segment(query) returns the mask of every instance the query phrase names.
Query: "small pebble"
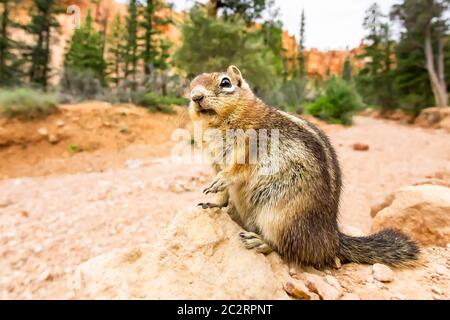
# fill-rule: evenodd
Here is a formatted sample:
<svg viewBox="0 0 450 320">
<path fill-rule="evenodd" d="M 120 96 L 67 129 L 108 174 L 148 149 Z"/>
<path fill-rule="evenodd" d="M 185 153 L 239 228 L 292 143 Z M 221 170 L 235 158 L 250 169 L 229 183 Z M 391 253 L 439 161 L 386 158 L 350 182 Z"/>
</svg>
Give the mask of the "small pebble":
<svg viewBox="0 0 450 320">
<path fill-rule="evenodd" d="M 330 275 L 325 276 L 325 278 L 326 282 L 334 287 L 339 290 L 342 290 L 342 288 L 338 280 L 334 277 Z"/>
<path fill-rule="evenodd" d="M 372 269 L 374 278 L 379 281 L 382 282 L 392 282 L 394 279 L 394 273 L 388 266 L 381 264 L 378 263 L 373 265 Z"/>
<path fill-rule="evenodd" d="M 354 293 L 347 293 L 343 295 L 340 300 L 360 300 L 360 299 L 359 295 L 358 295 Z"/>
<path fill-rule="evenodd" d="M 291 267 L 289 270 L 289 274 L 290 276 L 294 276 L 297 275 L 297 272 L 295 268 Z"/>
<path fill-rule="evenodd" d="M 367 283 L 365 284 L 374 283 L 374 279 L 373 276 L 369 276 L 366 280 L 365 282 Z"/>
<path fill-rule="evenodd" d="M 362 143 L 357 143 L 353 144 L 353 150 L 358 151 L 368 151 L 369 149 L 369 145 Z"/>
<path fill-rule="evenodd" d="M 335 261 L 334 259 L 336 269 L 340 269 L 341 267 L 341 262 L 339 258 L 337 257 L 335 257 Z"/>
<path fill-rule="evenodd" d="M 434 287 L 431 287 L 432 292 L 436 294 L 441 295 L 443 294 L 442 290 L 438 287 L 436 286 L 432 286 Z"/>
<path fill-rule="evenodd" d="M 310 294 L 304 285 L 299 285 L 299 283 L 295 284 L 291 282 L 287 282 L 284 287 L 285 291 L 291 296 L 294 298 L 302 300 L 310 300 L 311 298 Z"/>
<path fill-rule="evenodd" d="M 440 275 L 445 275 L 447 272 L 447 268 L 445 266 L 441 265 L 436 265 L 435 268 L 434 267 L 436 273 Z"/>
<path fill-rule="evenodd" d="M 38 129 L 38 133 L 42 136 L 47 136 L 48 134 L 48 130 L 45 128 L 43 127 Z"/>
<path fill-rule="evenodd" d="M 406 300 L 406 298 L 403 294 L 399 293 L 394 293 L 391 298 L 391 300 Z"/>
<path fill-rule="evenodd" d="M 51 144 L 55 144 L 59 142 L 59 140 L 58 136 L 54 134 L 50 134 L 48 137 L 48 140 Z"/>
</svg>

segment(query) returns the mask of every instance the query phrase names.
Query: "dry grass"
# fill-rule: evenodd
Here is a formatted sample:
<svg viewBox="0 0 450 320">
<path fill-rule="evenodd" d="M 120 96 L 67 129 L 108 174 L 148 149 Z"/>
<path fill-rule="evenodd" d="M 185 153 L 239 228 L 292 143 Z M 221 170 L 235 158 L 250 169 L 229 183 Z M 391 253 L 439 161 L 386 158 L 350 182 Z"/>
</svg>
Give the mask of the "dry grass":
<svg viewBox="0 0 450 320">
<path fill-rule="evenodd" d="M 19 89 L 3 90 L 5 89 L 0 90 L 0 114 L 5 117 L 12 118 L 18 118 L 26 120 L 39 118 L 43 118 L 57 111 L 57 104 L 55 94 L 47 93 L 27 88 L 17 88 Z"/>
</svg>

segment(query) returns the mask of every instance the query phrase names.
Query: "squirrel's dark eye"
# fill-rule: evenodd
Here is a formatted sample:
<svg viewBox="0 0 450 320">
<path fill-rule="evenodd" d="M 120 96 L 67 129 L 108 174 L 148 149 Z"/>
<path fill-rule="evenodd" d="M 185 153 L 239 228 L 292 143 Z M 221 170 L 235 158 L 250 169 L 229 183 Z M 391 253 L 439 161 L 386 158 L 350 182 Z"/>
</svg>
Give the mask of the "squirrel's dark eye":
<svg viewBox="0 0 450 320">
<path fill-rule="evenodd" d="M 232 83 L 231 83 L 230 79 L 226 78 L 224 78 L 221 80 L 220 87 L 223 88 L 230 88 L 232 87 Z"/>
</svg>

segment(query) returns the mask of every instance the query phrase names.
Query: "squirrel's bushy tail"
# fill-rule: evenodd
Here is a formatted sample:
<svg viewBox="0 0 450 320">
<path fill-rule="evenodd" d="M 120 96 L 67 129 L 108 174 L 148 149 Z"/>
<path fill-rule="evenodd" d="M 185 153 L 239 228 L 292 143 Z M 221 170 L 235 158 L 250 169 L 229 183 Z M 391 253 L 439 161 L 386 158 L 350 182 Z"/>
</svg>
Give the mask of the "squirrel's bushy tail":
<svg viewBox="0 0 450 320">
<path fill-rule="evenodd" d="M 386 229 L 374 234 L 363 237 L 354 237 L 339 233 L 339 237 L 340 247 L 338 256 L 342 262 L 353 262 L 363 264 L 371 264 L 380 263 L 392 266 L 410 265 L 417 261 L 420 251 L 416 243 L 411 240 L 405 235 L 397 230 L 390 229 Z"/>
</svg>

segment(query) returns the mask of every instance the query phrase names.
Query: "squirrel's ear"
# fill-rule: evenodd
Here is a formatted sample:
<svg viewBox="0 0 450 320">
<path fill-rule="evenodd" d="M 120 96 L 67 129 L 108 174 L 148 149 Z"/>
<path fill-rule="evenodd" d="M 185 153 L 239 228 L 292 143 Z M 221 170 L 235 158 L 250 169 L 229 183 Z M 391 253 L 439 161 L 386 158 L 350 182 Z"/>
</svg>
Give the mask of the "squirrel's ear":
<svg viewBox="0 0 450 320">
<path fill-rule="evenodd" d="M 228 73 L 231 75 L 233 75 L 238 78 L 242 78 L 242 76 L 241 72 L 236 66 L 232 65 L 230 65 L 227 70 L 227 74 Z"/>
<path fill-rule="evenodd" d="M 227 70 L 227 73 L 234 78 L 238 82 L 238 86 L 244 88 L 249 88 L 248 84 L 246 82 L 243 77 L 241 72 L 236 66 L 232 65 L 230 65 Z"/>
</svg>

